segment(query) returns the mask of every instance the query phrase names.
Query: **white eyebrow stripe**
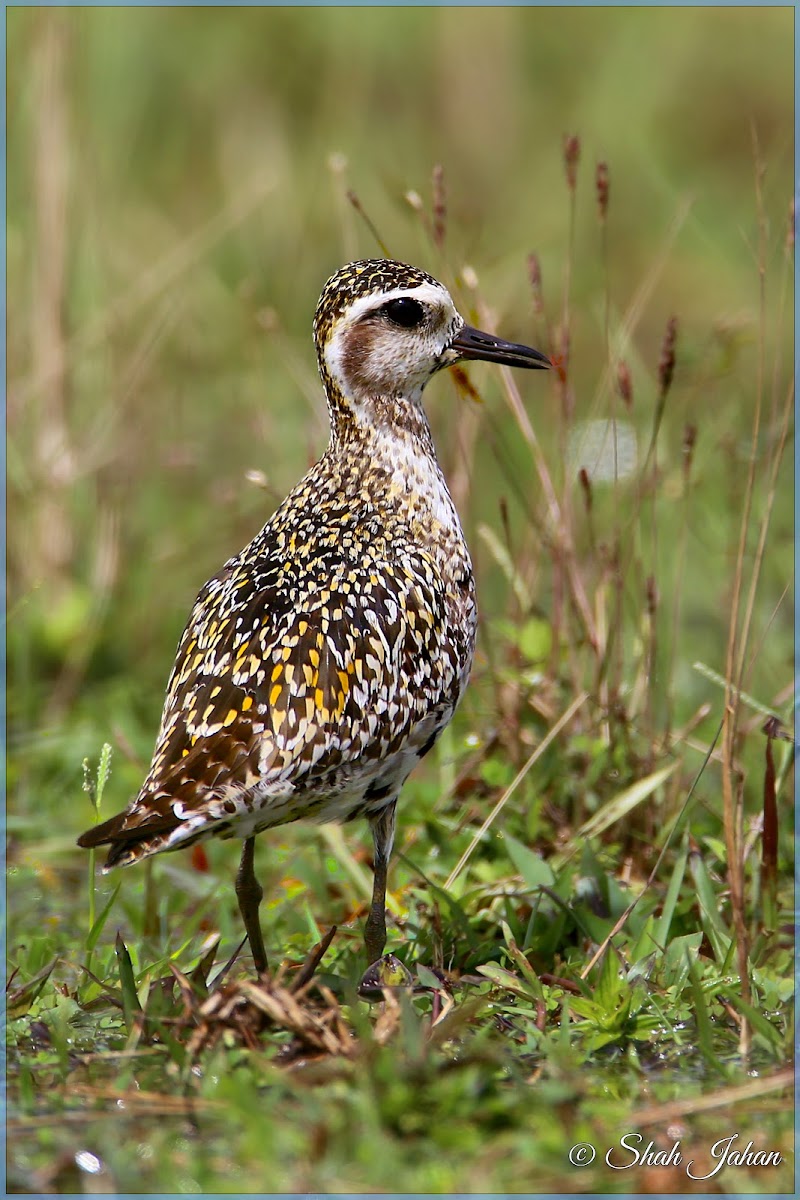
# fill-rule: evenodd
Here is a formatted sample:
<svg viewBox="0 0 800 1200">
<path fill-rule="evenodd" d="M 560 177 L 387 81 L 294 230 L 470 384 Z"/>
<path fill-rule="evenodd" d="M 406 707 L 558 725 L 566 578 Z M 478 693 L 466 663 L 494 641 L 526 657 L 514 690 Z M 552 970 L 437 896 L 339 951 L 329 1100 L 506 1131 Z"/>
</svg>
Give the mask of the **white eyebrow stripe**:
<svg viewBox="0 0 800 1200">
<path fill-rule="evenodd" d="M 359 298 L 346 308 L 339 318 L 346 317 L 349 323 L 355 322 L 364 316 L 379 309 L 392 300 L 406 297 L 417 300 L 423 304 L 433 304 L 437 306 L 448 303 L 454 307 L 448 292 L 442 287 L 424 283 L 414 288 L 399 287 L 385 292 L 375 292 Z"/>
</svg>

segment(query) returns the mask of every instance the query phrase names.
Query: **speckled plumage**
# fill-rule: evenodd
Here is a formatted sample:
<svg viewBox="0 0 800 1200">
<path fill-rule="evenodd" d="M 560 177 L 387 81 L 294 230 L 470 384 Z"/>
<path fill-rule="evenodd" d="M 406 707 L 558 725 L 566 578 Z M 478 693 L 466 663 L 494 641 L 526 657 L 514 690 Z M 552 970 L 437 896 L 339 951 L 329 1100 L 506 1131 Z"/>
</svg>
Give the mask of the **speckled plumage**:
<svg viewBox="0 0 800 1200">
<path fill-rule="evenodd" d="M 388 861 L 394 826 L 394 805 L 404 780 L 450 719 L 467 683 L 474 651 L 476 618 L 474 575 L 456 511 L 437 460 L 420 394 L 432 373 L 464 356 L 509 361 L 508 349 L 523 356 L 512 365 L 545 366 L 544 357 L 467 329 L 443 287 L 425 273 L 391 260 L 368 260 L 349 264 L 326 283 L 315 316 L 314 337 L 332 425 L 329 447 L 252 541 L 201 589 L 179 645 L 149 775 L 127 810 L 82 836 L 81 845 L 110 844 L 106 870 L 213 835 L 244 838 L 295 819 L 344 822 L 363 815 L 372 822 L 378 852 Z"/>
</svg>

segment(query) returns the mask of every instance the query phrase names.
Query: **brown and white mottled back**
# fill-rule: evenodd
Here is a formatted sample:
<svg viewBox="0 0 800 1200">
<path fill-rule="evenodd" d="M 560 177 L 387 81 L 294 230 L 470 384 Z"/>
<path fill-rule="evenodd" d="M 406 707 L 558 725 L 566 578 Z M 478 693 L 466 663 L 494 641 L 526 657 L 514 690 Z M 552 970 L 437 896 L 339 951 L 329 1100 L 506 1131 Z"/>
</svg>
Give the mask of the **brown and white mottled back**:
<svg viewBox="0 0 800 1200">
<path fill-rule="evenodd" d="M 330 415 L 330 446 L 252 541 L 201 589 L 178 647 L 150 772 L 130 808 L 82 835 L 80 845 L 110 844 L 106 870 L 213 835 L 248 839 L 264 829 L 299 819 L 342 821 L 365 815 L 372 823 L 378 858 L 385 864 L 392 846 L 395 801 L 406 777 L 449 721 L 467 683 L 475 647 L 476 611 L 472 566 L 456 511 L 437 460 L 421 394 L 432 374 L 462 358 L 481 358 L 528 367 L 547 366 L 545 356 L 466 327 L 445 287 L 423 272 L 391 260 L 365 260 L 343 267 L 325 286 L 316 313 L 313 333 Z M 376 876 L 372 943 L 381 946 L 382 897 Z M 260 938 L 256 919 L 239 896 L 251 943 Z"/>
</svg>

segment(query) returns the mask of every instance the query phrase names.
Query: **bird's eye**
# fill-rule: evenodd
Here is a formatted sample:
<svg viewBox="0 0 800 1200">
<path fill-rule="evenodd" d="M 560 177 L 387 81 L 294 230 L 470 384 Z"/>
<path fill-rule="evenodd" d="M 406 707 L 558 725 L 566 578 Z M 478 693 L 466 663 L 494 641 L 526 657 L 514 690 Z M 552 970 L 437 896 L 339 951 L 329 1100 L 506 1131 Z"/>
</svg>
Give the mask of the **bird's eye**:
<svg viewBox="0 0 800 1200">
<path fill-rule="evenodd" d="M 416 300 L 410 297 L 398 297 L 387 302 L 381 310 L 392 323 L 405 328 L 413 328 L 421 323 L 425 315 L 422 305 Z"/>
</svg>

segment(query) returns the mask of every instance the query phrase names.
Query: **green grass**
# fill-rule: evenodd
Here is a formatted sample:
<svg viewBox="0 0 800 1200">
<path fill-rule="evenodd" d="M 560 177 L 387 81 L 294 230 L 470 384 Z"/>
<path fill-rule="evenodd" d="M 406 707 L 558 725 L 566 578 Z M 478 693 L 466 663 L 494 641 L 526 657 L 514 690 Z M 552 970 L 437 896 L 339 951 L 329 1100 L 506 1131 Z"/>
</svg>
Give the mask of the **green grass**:
<svg viewBox="0 0 800 1200">
<path fill-rule="evenodd" d="M 791 13 L 782 9 L 13 10 L 9 11 L 9 617 L 9 1191 L 176 1192 L 781 1192 L 794 1186 L 789 1064 L 792 1041 L 792 485 Z M 466 317 L 556 356 L 552 377 L 510 378 L 486 367 L 436 380 L 426 395 L 432 426 L 475 560 L 482 622 L 472 686 L 448 733 L 406 786 L 400 810 L 389 945 L 417 985 L 369 1002 L 357 996 L 370 862 L 364 831 L 285 827 L 258 840 L 267 950 L 284 972 L 267 998 L 249 992 L 246 958 L 223 973 L 242 936 L 232 890 L 236 848 L 219 843 L 104 878 L 74 842 L 98 806 L 107 817 L 136 792 L 147 766 L 175 645 L 198 586 L 251 536 L 326 443 L 325 414 L 312 355 L 309 322 L 323 279 L 347 258 L 379 252 L 363 211 L 389 250 L 446 280 Z M 780 1152 L 781 1165 L 719 1163 L 711 1147 L 737 1132 L 735 1148 Z M 588 437 L 616 419 L 618 479 L 606 481 Z M 333 923 L 339 928 L 310 985 L 292 992 L 299 966 Z M 650 1159 L 635 1165 L 619 1138 L 628 1131 L 654 1143 Z M 567 180 L 563 134 L 579 134 L 575 188 Z M 572 1167 L 567 1154 L 580 1141 L 597 1147 L 595 1163 Z M 598 212 L 596 167 L 608 162 L 608 213 Z M 653 1157 L 678 1141 L 684 1160 L 670 1166 Z"/>
</svg>

